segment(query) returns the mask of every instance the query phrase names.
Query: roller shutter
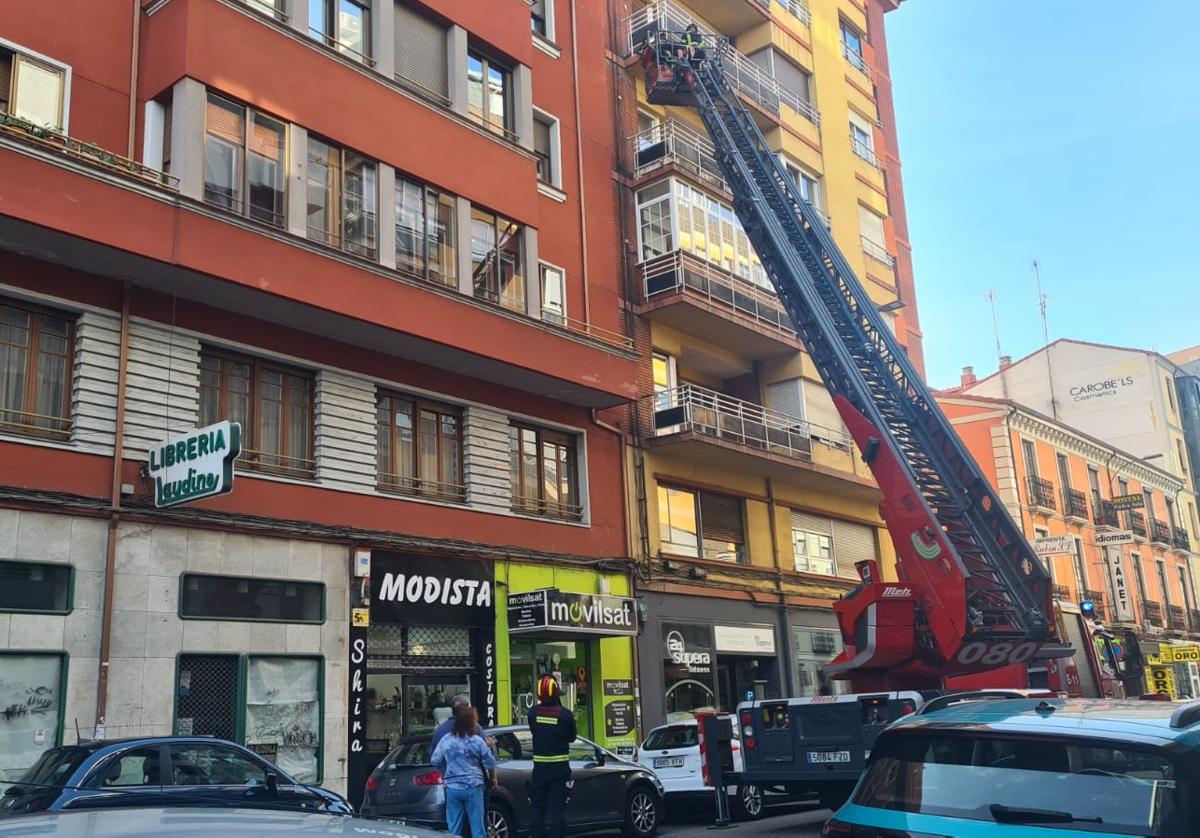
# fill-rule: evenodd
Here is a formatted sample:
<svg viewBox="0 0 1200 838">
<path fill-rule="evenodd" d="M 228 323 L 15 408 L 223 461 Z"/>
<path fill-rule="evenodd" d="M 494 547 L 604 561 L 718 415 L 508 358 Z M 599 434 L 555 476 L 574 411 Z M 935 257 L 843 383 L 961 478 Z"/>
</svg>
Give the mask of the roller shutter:
<svg viewBox="0 0 1200 838">
<path fill-rule="evenodd" d="M 448 98 L 447 32 L 443 26 L 419 14 L 407 6 L 396 3 L 394 18 L 394 70 L 397 76 L 441 97 Z"/>
</svg>

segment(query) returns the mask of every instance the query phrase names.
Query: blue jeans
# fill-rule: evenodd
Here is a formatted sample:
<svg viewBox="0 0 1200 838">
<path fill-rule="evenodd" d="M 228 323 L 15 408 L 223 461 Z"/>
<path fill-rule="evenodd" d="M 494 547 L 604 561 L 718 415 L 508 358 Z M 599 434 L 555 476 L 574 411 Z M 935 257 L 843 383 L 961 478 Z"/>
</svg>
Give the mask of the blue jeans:
<svg viewBox="0 0 1200 838">
<path fill-rule="evenodd" d="M 446 787 L 446 813 L 449 832 L 454 835 L 461 836 L 465 835 L 464 827 L 469 821 L 471 838 L 486 838 L 487 833 L 484 825 L 485 791 L 483 786 L 468 788 Z"/>
</svg>

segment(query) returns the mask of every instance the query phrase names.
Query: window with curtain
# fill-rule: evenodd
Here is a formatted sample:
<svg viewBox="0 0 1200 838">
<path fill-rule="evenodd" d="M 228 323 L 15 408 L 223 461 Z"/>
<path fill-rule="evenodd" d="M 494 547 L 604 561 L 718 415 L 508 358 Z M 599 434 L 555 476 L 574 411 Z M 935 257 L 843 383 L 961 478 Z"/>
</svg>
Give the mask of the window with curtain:
<svg viewBox="0 0 1200 838">
<path fill-rule="evenodd" d="M 377 168 L 375 162 L 355 152 L 341 148 L 311 135 L 308 142 L 307 208 L 307 230 L 308 238 L 359 256 L 374 258 L 376 253 L 377 204 Z"/>
<path fill-rule="evenodd" d="M 379 486 L 381 490 L 451 500 L 462 500 L 465 496 L 462 469 L 462 412 L 460 408 L 396 394 L 380 393 L 377 400 L 377 457 Z"/>
<path fill-rule="evenodd" d="M 578 520 L 583 516 L 579 490 L 578 462 L 575 436 L 534 426 L 514 423 L 510 427 L 510 470 L 512 485 L 512 507 L 515 511 L 554 518 Z"/>
<path fill-rule="evenodd" d="M 735 563 L 746 561 L 744 529 L 741 499 L 731 496 L 660 485 L 657 490 L 660 534 L 660 549 L 665 553 Z"/>
<path fill-rule="evenodd" d="M 277 227 L 285 227 L 285 200 L 286 174 L 284 170 L 286 131 L 284 123 L 211 92 L 207 96 L 206 116 L 204 200 L 208 203 Z"/>
<path fill-rule="evenodd" d="M 472 207 L 471 240 L 472 272 L 475 297 L 524 313 L 526 306 L 526 294 L 521 224 L 478 207 Z"/>
<path fill-rule="evenodd" d="M 0 111 L 38 126 L 61 131 L 65 123 L 65 93 L 66 71 L 62 68 L 39 61 L 23 54 L 0 47 Z"/>
<path fill-rule="evenodd" d="M 542 263 L 540 267 L 542 319 L 563 325 L 566 321 L 565 286 L 565 277 L 562 268 Z"/>
<path fill-rule="evenodd" d="M 70 411 L 71 361 L 74 338 L 74 320 L 52 312 L 16 304 L 0 299 L 0 432 L 67 440 L 71 429 Z"/>
<path fill-rule="evenodd" d="M 312 36 L 340 52 L 359 61 L 370 61 L 370 0 L 309 0 L 309 31 Z"/>
<path fill-rule="evenodd" d="M 395 228 L 397 270 L 440 284 L 453 287 L 457 281 L 456 201 L 453 196 L 431 187 L 397 175 L 395 191 Z"/>
<path fill-rule="evenodd" d="M 201 351 L 199 419 L 201 427 L 224 420 L 240 422 L 242 429 L 242 454 L 237 463 L 238 468 L 256 470 L 290 476 L 309 477 L 315 475 L 315 461 L 313 457 L 313 378 L 310 373 L 251 358 L 228 354 L 206 348 Z"/>
<path fill-rule="evenodd" d="M 472 49 L 467 56 L 468 118 L 499 135 L 511 137 L 513 133 L 511 77 L 510 71 L 487 56 Z"/>
</svg>

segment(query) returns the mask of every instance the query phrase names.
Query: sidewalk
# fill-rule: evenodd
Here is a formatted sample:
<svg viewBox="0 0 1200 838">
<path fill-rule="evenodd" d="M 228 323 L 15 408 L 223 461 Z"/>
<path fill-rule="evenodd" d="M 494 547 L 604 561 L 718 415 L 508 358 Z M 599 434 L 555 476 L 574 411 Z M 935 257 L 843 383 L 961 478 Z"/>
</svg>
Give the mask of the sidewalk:
<svg viewBox="0 0 1200 838">
<path fill-rule="evenodd" d="M 822 826 L 830 816 L 829 809 L 816 809 L 812 803 L 794 803 L 769 807 L 761 820 L 747 823 L 735 823 L 732 829 L 720 830 L 710 829 L 712 817 L 677 818 L 665 824 L 659 834 L 665 838 L 719 838 L 723 836 L 787 836 L 791 838 L 818 838 Z"/>
</svg>

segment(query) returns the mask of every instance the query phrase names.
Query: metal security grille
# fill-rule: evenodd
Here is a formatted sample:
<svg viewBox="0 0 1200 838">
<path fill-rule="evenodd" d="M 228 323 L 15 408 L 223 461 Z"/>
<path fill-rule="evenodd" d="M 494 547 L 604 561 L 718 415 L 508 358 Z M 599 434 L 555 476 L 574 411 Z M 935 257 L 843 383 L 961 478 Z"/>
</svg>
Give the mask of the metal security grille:
<svg viewBox="0 0 1200 838">
<path fill-rule="evenodd" d="M 412 626 L 374 625 L 369 628 L 367 652 L 368 670 L 418 669 L 422 671 L 471 669 L 472 665 L 473 634 L 470 629 L 444 626 Z"/>
<path fill-rule="evenodd" d="M 237 740 L 237 702 L 239 661 L 237 656 L 184 654 L 179 657 L 176 694 L 175 735 L 206 735 L 229 740 Z"/>
</svg>

